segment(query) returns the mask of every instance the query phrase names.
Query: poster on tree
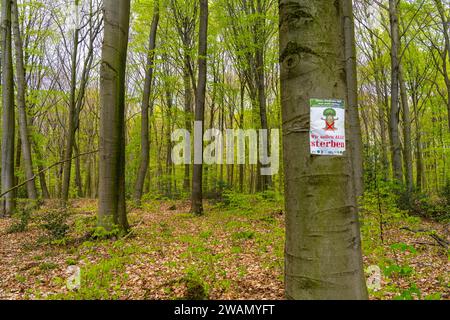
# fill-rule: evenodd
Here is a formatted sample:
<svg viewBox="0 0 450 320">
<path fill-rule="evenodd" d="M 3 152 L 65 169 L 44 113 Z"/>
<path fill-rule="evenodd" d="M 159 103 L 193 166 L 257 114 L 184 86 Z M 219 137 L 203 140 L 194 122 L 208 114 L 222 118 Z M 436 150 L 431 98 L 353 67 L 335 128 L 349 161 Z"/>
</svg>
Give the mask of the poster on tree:
<svg viewBox="0 0 450 320">
<path fill-rule="evenodd" d="M 315 155 L 330 156 L 342 156 L 346 150 L 345 123 L 345 102 L 342 100 L 329 99 L 331 100 L 319 99 L 311 99 L 310 101 L 311 113 L 311 120 L 310 140 L 311 154 Z"/>
</svg>

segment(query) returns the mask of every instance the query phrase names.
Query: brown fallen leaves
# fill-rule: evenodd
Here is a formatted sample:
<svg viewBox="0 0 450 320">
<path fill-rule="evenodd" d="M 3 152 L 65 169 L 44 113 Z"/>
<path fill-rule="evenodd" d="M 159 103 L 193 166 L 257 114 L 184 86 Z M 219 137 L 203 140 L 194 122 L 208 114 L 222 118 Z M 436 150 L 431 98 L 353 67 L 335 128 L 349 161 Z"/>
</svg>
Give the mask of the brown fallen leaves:
<svg viewBox="0 0 450 320">
<path fill-rule="evenodd" d="M 95 215 L 95 201 L 81 199 L 72 205 L 71 228 L 67 243 L 51 244 L 38 241 L 42 236 L 42 230 L 32 222 L 26 232 L 10 234 L 6 232 L 13 220 L 9 219 L 0 220 L 0 299 L 28 299 L 65 298 L 154 299 L 204 298 L 213 299 L 283 299 L 283 270 L 284 216 L 279 214 L 280 210 L 276 208 L 249 215 L 223 211 L 208 204 L 206 217 L 195 217 L 189 214 L 189 204 L 185 202 L 155 202 L 130 211 L 130 221 L 134 227 L 131 235 L 119 243 L 107 240 L 98 242 L 82 238 L 88 229 L 83 230 L 80 217 L 88 218 Z M 429 237 L 417 235 L 395 227 L 386 231 L 385 250 L 393 243 L 406 243 L 415 247 L 419 253 L 413 256 L 406 253 L 394 253 L 389 257 L 400 264 L 406 261 L 415 269 L 415 284 L 425 293 L 441 292 L 444 299 L 448 299 L 448 260 L 445 250 L 435 246 Z M 106 277 L 100 286 L 107 291 L 112 290 L 110 295 L 90 296 L 70 292 L 66 287 L 67 267 L 74 264 L 82 269 L 110 261 L 120 261 L 105 271 L 111 278 L 102 273 L 99 277 Z M 395 277 L 383 286 L 395 284 L 398 288 L 407 288 L 410 280 Z M 423 226 L 444 233 L 444 226 L 424 220 Z M 372 253 L 364 258 L 367 265 L 373 264 L 377 259 L 376 254 Z M 396 294 L 386 291 L 382 297 L 375 296 L 371 298 L 391 299 Z"/>
</svg>

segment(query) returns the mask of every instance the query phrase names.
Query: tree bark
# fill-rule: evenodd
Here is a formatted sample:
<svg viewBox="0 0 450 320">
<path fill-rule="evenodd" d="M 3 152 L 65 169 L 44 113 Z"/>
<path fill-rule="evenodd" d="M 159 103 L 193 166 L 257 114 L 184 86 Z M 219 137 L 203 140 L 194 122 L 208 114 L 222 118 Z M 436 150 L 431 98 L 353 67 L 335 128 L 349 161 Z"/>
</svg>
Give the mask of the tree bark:
<svg viewBox="0 0 450 320">
<path fill-rule="evenodd" d="M 445 47 L 443 58 L 443 65 L 445 81 L 447 89 L 447 99 L 448 121 L 449 131 L 450 129 L 450 79 L 447 72 L 447 60 L 450 56 L 450 46 L 449 19 L 446 15 L 442 0 L 434 0 L 441 20 L 444 33 Z"/>
<path fill-rule="evenodd" d="M 399 73 L 400 63 L 399 59 L 400 45 L 400 40 L 398 16 L 397 0 L 389 0 L 390 27 L 391 31 L 391 99 L 390 122 L 389 124 L 390 128 L 390 134 L 392 153 L 392 162 L 394 178 L 398 183 L 403 184 L 403 173 L 401 149 L 401 144 L 399 134 L 399 115 L 400 111 L 399 104 Z"/>
<path fill-rule="evenodd" d="M 198 76 L 197 92 L 196 97 L 195 122 L 201 123 L 201 128 L 195 128 L 201 131 L 196 133 L 199 141 L 195 145 L 195 152 L 200 153 L 201 161 L 197 161 L 194 164 L 192 184 L 192 211 L 194 214 L 201 215 L 203 214 L 203 192 L 202 187 L 203 181 L 203 165 L 200 163 L 203 159 L 203 145 L 204 119 L 205 99 L 207 79 L 207 47 L 208 25 L 208 0 L 200 0 L 200 17 L 199 40 Z"/>
<path fill-rule="evenodd" d="M 117 225 L 121 231 L 127 231 L 129 227 L 126 214 L 125 191 L 125 80 L 130 14 L 130 0 L 123 0 L 119 2 L 115 0 L 104 0 L 104 34 L 101 64 L 101 76 L 100 93 L 101 101 L 100 124 L 99 193 L 98 225 L 110 231 Z"/>
<path fill-rule="evenodd" d="M 152 90 L 153 77 L 155 54 L 157 32 L 159 20 L 159 8 L 158 1 L 156 1 L 153 16 L 149 38 L 149 43 L 145 81 L 143 96 L 141 107 L 141 160 L 135 185 L 134 200 L 139 207 L 142 198 L 144 185 L 149 165 L 150 157 L 150 148 L 149 125 L 149 110 L 151 114 L 152 112 L 150 109 L 150 98 Z"/>
<path fill-rule="evenodd" d="M 355 182 L 355 191 L 358 198 L 362 196 L 364 192 L 363 160 L 362 139 L 359 113 L 358 92 L 357 65 L 356 58 L 355 29 L 353 13 L 353 0 L 341 0 L 342 2 L 344 24 L 345 46 L 346 73 L 348 92 L 348 113 L 350 125 L 351 152 L 353 173 Z"/>
<path fill-rule="evenodd" d="M 2 121 L 3 126 L 2 131 L 1 160 L 1 185 L 2 191 L 10 190 L 15 185 L 14 162 L 15 126 L 14 99 L 13 71 L 12 54 L 11 16 L 11 0 L 2 0 L 2 56 L 1 60 L 2 66 L 2 106 L 3 110 Z M 15 210 L 15 192 L 10 192 L 0 199 L 0 216 L 9 216 L 13 214 Z"/>
<path fill-rule="evenodd" d="M 19 120 L 19 128 L 24 165 L 26 179 L 29 180 L 34 176 L 33 169 L 32 155 L 28 130 L 28 126 L 26 104 L 26 88 L 25 71 L 23 53 L 23 46 L 21 34 L 18 21 L 19 17 L 17 5 L 17 0 L 12 0 L 12 19 L 15 43 L 17 84 L 17 96 Z M 38 198 L 34 180 L 27 182 L 27 191 L 29 199 L 34 200 Z"/>
<path fill-rule="evenodd" d="M 410 195 L 413 190 L 413 167 L 411 137 L 411 118 L 409 106 L 408 95 L 406 85 L 404 79 L 404 73 L 402 67 L 400 63 L 399 70 L 399 78 L 401 98 L 402 103 L 403 115 L 403 127 L 404 147 L 403 154 L 404 158 L 405 170 L 405 178 L 407 190 Z"/>
<path fill-rule="evenodd" d="M 64 155 L 64 159 L 72 159 L 73 148 L 75 140 L 75 128 L 76 106 L 77 68 L 77 62 L 79 43 L 79 36 L 80 30 L 78 24 L 74 30 L 73 41 L 73 50 L 71 58 L 71 71 L 70 90 L 69 113 L 67 129 Z M 65 206 L 69 198 L 72 161 L 64 162 L 63 170 L 62 193 L 62 202 Z M 77 0 L 74 1 L 77 3 Z"/>
<path fill-rule="evenodd" d="M 330 98 L 346 100 L 348 92 L 345 73 L 345 59 L 342 8 L 340 1 L 331 6 L 328 0 L 307 1 L 303 0 L 281 0 L 280 7 L 281 97 L 283 114 L 285 191 L 286 205 L 286 229 L 285 272 L 286 298 L 294 299 L 368 299 L 363 268 L 357 208 L 352 171 L 351 155 L 348 151 L 341 157 L 315 156 L 310 155 L 310 98 Z M 347 134 L 351 131 L 347 122 Z M 350 144 L 355 142 L 349 139 Z"/>
</svg>

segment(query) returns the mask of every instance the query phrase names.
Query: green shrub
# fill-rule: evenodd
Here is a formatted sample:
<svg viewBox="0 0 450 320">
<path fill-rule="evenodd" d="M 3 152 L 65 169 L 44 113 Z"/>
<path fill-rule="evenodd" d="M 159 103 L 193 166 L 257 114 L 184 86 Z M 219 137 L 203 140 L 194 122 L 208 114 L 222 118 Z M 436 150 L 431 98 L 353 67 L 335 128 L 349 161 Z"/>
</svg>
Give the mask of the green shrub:
<svg viewBox="0 0 450 320">
<path fill-rule="evenodd" d="M 69 225 L 67 223 L 68 214 L 66 210 L 62 209 L 58 209 L 56 210 L 51 210 L 43 217 L 42 228 L 47 232 L 47 236 L 52 240 L 60 240 L 64 239 L 69 229 Z"/>
<path fill-rule="evenodd" d="M 15 213 L 14 217 L 14 221 L 10 226 L 7 231 L 7 233 L 18 233 L 25 232 L 27 229 L 29 222 L 31 218 L 31 214 L 32 210 L 28 207 L 25 207 Z"/>
</svg>

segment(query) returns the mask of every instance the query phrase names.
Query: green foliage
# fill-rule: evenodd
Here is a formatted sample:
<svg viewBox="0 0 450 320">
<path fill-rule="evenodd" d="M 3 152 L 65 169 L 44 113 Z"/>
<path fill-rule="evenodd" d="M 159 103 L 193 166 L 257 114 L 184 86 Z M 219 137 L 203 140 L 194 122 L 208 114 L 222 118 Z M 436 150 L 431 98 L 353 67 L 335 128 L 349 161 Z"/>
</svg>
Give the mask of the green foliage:
<svg viewBox="0 0 450 320">
<path fill-rule="evenodd" d="M 233 234 L 232 236 L 233 240 L 249 240 L 255 238 L 255 233 L 251 231 L 241 231 L 243 232 L 238 232 Z"/>
<path fill-rule="evenodd" d="M 55 209 L 51 210 L 44 215 L 42 219 L 42 223 L 41 227 L 46 231 L 47 235 L 50 240 L 63 240 L 66 236 L 66 235 L 69 230 L 69 226 L 67 223 L 67 221 L 69 214 L 65 209 Z"/>
<path fill-rule="evenodd" d="M 209 287 L 207 283 L 203 280 L 201 276 L 196 270 L 192 269 L 188 269 L 186 273 L 185 277 L 182 278 L 180 282 L 184 283 L 186 286 L 186 293 L 183 299 L 192 300 L 208 300 L 209 296 Z"/>
<path fill-rule="evenodd" d="M 19 209 L 14 215 L 14 220 L 12 224 L 8 227 L 7 233 L 11 234 L 12 233 L 18 233 L 25 232 L 27 229 L 31 217 L 32 209 L 28 207 L 24 207 L 26 208 Z"/>
<path fill-rule="evenodd" d="M 402 291 L 401 294 L 395 297 L 394 300 L 414 300 L 415 298 L 420 299 L 421 299 L 421 291 L 414 282 L 408 289 Z"/>
<path fill-rule="evenodd" d="M 116 238 L 120 235 L 120 230 L 119 226 L 115 225 L 114 224 L 111 230 L 107 230 L 103 227 L 95 227 L 92 233 L 92 239 L 101 240 L 111 239 Z"/>
<path fill-rule="evenodd" d="M 407 266 L 402 266 L 395 264 L 391 264 L 393 265 L 388 265 L 383 268 L 383 273 L 388 277 L 398 276 L 401 277 L 407 277 L 412 275 L 414 271 L 413 267 Z"/>
</svg>

